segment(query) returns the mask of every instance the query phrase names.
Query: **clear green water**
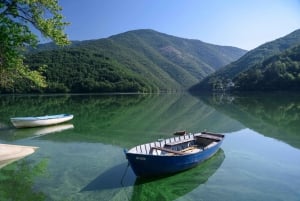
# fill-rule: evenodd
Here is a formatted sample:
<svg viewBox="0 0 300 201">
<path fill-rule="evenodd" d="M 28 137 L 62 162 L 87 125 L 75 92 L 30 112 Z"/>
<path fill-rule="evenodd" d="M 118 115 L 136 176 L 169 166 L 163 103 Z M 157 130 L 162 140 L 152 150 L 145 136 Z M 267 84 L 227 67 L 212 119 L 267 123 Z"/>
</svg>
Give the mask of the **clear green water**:
<svg viewBox="0 0 300 201">
<path fill-rule="evenodd" d="M 300 96 L 296 94 L 273 93 L 261 95 L 227 96 L 223 95 L 207 96 L 192 96 L 188 94 L 134 95 L 104 95 L 0 96 L 0 143 L 16 144 L 38 146 L 38 150 L 32 155 L 6 166 L 0 170 L 0 200 L 53 200 L 57 201 L 80 200 L 151 201 L 156 200 L 160 201 L 183 200 L 193 201 L 276 200 L 300 200 Z M 225 133 L 226 137 L 221 149 L 214 157 L 193 169 L 168 177 L 156 179 L 137 179 L 127 164 L 122 149 L 161 138 L 171 137 L 174 131 L 181 130 L 195 132 L 204 130 Z M 14 129 L 9 121 L 9 117 L 18 116 L 29 116 L 59 113 L 71 113 L 75 115 L 74 119 L 66 125 L 65 130 L 61 127 L 55 127 L 24 129 Z"/>
</svg>

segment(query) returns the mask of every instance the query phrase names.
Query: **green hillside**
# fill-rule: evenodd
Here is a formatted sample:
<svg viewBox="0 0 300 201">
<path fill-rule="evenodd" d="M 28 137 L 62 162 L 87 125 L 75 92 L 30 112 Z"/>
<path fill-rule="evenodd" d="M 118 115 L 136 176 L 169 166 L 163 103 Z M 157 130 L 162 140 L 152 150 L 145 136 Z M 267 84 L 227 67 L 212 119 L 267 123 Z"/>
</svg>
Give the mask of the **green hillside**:
<svg viewBox="0 0 300 201">
<path fill-rule="evenodd" d="M 199 83 L 189 89 L 192 91 L 209 90 L 207 91 L 222 90 L 226 90 L 228 86 L 236 85 L 235 82 L 239 80 L 240 83 L 242 83 L 241 79 L 252 75 L 255 70 L 254 69 L 260 68 L 265 68 L 265 64 L 269 61 L 270 57 L 273 57 L 272 61 L 276 58 L 272 56 L 280 54 L 287 50 L 292 48 L 300 44 L 300 30 L 297 30 L 284 37 L 278 39 L 271 42 L 266 43 L 250 51 L 236 61 L 222 68 L 204 79 Z M 242 88 L 235 87 L 231 87 L 231 89 L 238 89 L 242 90 Z M 246 80 L 244 85 L 248 85 Z M 254 86 L 249 86 L 249 88 L 254 88 Z M 294 49 L 290 51 L 297 51 Z M 245 74 L 250 73 L 249 76 Z M 258 88 L 259 90 L 264 88 Z"/>
<path fill-rule="evenodd" d="M 244 72 L 239 74 L 233 81 L 235 85 L 234 89 L 243 91 L 248 90 L 300 90 L 300 45 L 299 45 L 280 54 L 278 54 L 265 60 L 261 63 L 256 65 L 252 68 Z"/>
<path fill-rule="evenodd" d="M 103 39 L 83 41 L 82 42 L 76 41 L 71 46 L 63 48 L 56 47 L 51 44 L 40 45 L 37 50 L 30 50 L 26 57 L 25 63 L 33 70 L 38 70 L 40 66 L 46 65 L 44 69 L 43 74 L 46 78 L 48 85 L 47 89 L 39 89 L 35 87 L 23 80 L 16 82 L 13 91 L 18 93 L 23 92 L 78 92 L 82 93 L 89 92 L 147 92 L 180 91 L 185 90 L 197 83 L 202 79 L 223 66 L 241 57 L 247 51 L 233 47 L 213 45 L 196 40 L 184 39 L 150 30 L 136 30 L 116 35 Z M 1 89 L 5 92 L 12 92 L 11 89 Z"/>
</svg>

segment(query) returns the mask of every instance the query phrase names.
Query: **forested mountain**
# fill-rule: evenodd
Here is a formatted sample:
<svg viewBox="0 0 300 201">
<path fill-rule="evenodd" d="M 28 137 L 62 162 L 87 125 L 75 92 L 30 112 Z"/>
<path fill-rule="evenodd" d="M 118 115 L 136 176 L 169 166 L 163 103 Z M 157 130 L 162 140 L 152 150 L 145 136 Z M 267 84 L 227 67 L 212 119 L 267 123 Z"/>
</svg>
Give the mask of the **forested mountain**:
<svg viewBox="0 0 300 201">
<path fill-rule="evenodd" d="M 38 70 L 40 66 L 46 65 L 44 68 L 43 74 L 46 78 L 48 85 L 47 89 L 39 89 L 32 87 L 32 83 L 28 83 L 23 80 L 17 81 L 13 89 L 1 89 L 5 92 L 31 92 L 35 91 L 44 92 L 143 92 L 176 91 L 185 90 L 216 70 L 242 56 L 247 51 L 234 47 L 213 45 L 197 40 L 185 39 L 161 33 L 151 30 L 135 30 L 116 35 L 103 39 L 83 41 L 82 42 L 76 41 L 70 46 L 63 48 L 56 47 L 51 44 L 40 45 L 37 50 L 30 50 L 26 57 L 25 63 L 33 70 Z"/>
<path fill-rule="evenodd" d="M 297 57 L 288 55 L 295 55 L 299 54 L 299 50 L 296 46 L 300 45 L 300 30 L 296 30 L 288 35 L 273 41 L 264 44 L 247 53 L 239 59 L 212 74 L 190 89 L 192 91 L 196 91 L 205 90 L 209 91 L 220 90 L 225 90 L 229 88 L 232 90 L 268 90 L 287 89 L 292 83 L 289 84 L 286 82 L 295 81 L 297 70 Z M 277 67 L 282 65 L 277 62 L 285 63 L 286 67 Z M 284 82 L 286 87 L 279 87 Z M 289 75 L 293 70 L 293 78 Z M 276 71 L 281 71 L 280 73 L 273 73 Z M 273 63 L 272 68 L 270 68 L 272 61 Z M 275 63 L 279 65 L 276 67 L 275 68 Z M 281 77 L 280 80 L 276 78 Z M 292 64 L 295 67 L 291 67 Z M 288 71 L 286 73 L 282 71 Z"/>
<path fill-rule="evenodd" d="M 237 90 L 291 90 L 300 90 L 300 45 L 296 46 L 296 47 L 289 49 L 282 53 L 271 57 L 265 60 L 261 63 L 256 65 L 252 68 L 244 72 L 239 74 L 233 81 L 235 84 L 234 88 Z"/>
</svg>

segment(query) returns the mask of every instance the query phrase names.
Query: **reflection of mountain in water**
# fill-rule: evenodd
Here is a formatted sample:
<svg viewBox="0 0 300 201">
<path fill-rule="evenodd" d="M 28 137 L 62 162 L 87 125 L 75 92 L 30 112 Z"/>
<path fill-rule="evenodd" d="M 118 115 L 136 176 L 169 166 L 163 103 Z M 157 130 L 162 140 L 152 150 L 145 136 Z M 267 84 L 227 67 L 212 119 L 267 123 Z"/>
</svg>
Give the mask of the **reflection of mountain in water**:
<svg viewBox="0 0 300 201">
<path fill-rule="evenodd" d="M 121 188 L 133 186 L 133 191 L 131 197 L 131 201 L 138 201 L 142 200 L 147 201 L 160 200 L 169 201 L 174 200 L 186 194 L 207 181 L 209 177 L 213 175 L 221 165 L 225 157 L 225 154 L 221 148 L 212 158 L 202 163 L 194 168 L 188 170 L 171 176 L 159 178 L 150 178 L 146 179 L 142 178 L 136 178 L 133 172 L 130 167 L 127 170 L 127 164 L 125 163 L 116 166 L 103 173 L 100 175 L 81 190 L 81 192 L 88 191 L 101 191 L 107 189 L 121 189 Z"/>
<path fill-rule="evenodd" d="M 167 137 L 178 130 L 186 130 L 189 132 L 197 132 L 205 129 L 216 132 L 228 132 L 242 128 L 241 124 L 219 113 L 196 98 L 187 94 L 144 94 L 140 95 L 85 95 L 63 96 L 32 96 L 18 97 L 10 96 L 0 98 L 0 102 L 7 107 L 1 107 L 0 112 L 4 115 L 0 117 L 0 121 L 4 121 L 11 116 L 41 115 L 46 114 L 69 113 L 75 114 L 72 122 L 76 128 L 72 130 L 72 135 L 67 132 L 63 132 L 58 135 L 47 135 L 40 138 L 43 139 L 61 141 L 75 141 L 100 142 L 110 144 L 116 144 L 122 147 L 130 147 L 134 145 Z"/>
<path fill-rule="evenodd" d="M 292 93 L 278 93 L 256 94 L 245 94 L 238 96 L 229 96 L 219 95 L 221 96 L 200 97 L 201 99 L 221 112 L 240 122 L 247 127 L 256 131 L 266 136 L 278 139 L 287 143 L 295 147 L 300 148 L 300 98 L 300 94 Z"/>
</svg>

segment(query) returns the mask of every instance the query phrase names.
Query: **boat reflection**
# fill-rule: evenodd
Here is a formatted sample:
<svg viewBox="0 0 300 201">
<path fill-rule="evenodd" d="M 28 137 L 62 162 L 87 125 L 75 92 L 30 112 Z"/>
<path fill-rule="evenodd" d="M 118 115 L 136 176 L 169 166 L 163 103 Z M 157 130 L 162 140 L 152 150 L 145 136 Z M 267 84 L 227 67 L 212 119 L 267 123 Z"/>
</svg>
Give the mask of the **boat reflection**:
<svg viewBox="0 0 300 201">
<path fill-rule="evenodd" d="M 51 126 L 45 127 L 40 128 L 36 130 L 34 130 L 34 132 L 32 134 L 37 137 L 44 135 L 50 134 L 53 133 L 61 132 L 67 130 L 75 128 L 73 124 L 60 124 L 58 125 Z"/>
<path fill-rule="evenodd" d="M 169 201 L 174 200 L 190 192 L 197 187 L 202 184 L 206 182 L 217 170 L 221 165 L 225 158 L 224 150 L 220 149 L 215 156 L 201 164 L 192 169 L 171 176 L 158 179 L 137 179 L 135 183 L 131 201 L 137 201 L 142 200 L 146 201 L 159 200 Z"/>
<path fill-rule="evenodd" d="M 213 157 L 199 165 L 194 168 L 172 175 L 166 177 L 144 178 L 140 178 L 136 177 L 131 168 L 125 163 L 120 164 L 110 169 L 99 176 L 82 189 L 81 191 L 100 191 L 108 189 L 123 189 L 127 187 L 133 187 L 133 193 L 126 193 L 127 195 L 131 194 L 131 198 L 130 200 L 134 201 L 147 200 L 151 201 L 156 200 L 164 200 L 168 201 L 174 200 L 188 193 L 200 185 L 206 182 L 217 170 L 221 165 L 225 158 L 224 150 L 220 149 Z"/>
<path fill-rule="evenodd" d="M 74 125 L 70 123 L 66 123 L 68 124 L 61 124 L 50 126 L 44 127 L 40 127 L 21 129 L 10 128 L 2 129 L 0 131 L 0 139 L 6 140 L 7 141 L 11 141 L 19 139 L 27 138 L 32 137 L 38 137 L 49 134 L 54 133 L 60 132 L 74 128 Z"/>
</svg>

